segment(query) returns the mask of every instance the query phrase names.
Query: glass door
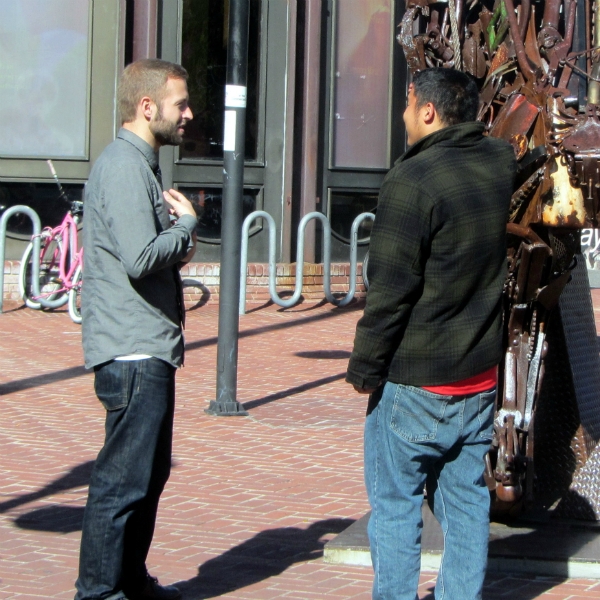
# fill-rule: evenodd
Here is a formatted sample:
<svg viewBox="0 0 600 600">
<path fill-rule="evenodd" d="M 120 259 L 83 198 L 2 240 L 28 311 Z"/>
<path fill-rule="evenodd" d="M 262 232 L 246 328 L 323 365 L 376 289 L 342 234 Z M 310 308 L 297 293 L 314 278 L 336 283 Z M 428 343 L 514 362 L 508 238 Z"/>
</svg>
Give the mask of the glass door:
<svg viewBox="0 0 600 600">
<path fill-rule="evenodd" d="M 326 29 L 327 67 L 325 77 L 323 110 L 324 114 L 321 194 L 323 211 L 329 218 L 334 238 L 332 245 L 332 260 L 347 262 L 349 255 L 350 229 L 356 215 L 375 209 L 379 188 L 386 173 L 404 149 L 405 135 L 402 116 L 406 87 L 406 66 L 400 46 L 395 41 L 396 26 L 401 20 L 404 2 L 395 0 L 329 0 L 328 25 Z M 362 248 L 361 254 L 365 252 L 370 230 L 370 221 L 358 230 Z"/>
<path fill-rule="evenodd" d="M 163 58 L 181 63 L 189 72 L 190 104 L 195 118 L 187 127 L 185 140 L 179 148 L 161 148 L 161 167 L 165 185 L 173 185 L 189 197 L 194 204 L 198 215 L 199 248 L 195 260 L 201 262 L 219 261 L 220 250 L 223 161 L 223 120 L 228 38 L 229 0 L 178 0 L 162 4 L 162 36 L 158 54 Z M 287 3 L 264 0 L 249 0 L 250 10 L 248 61 L 245 161 L 243 207 L 244 216 L 255 210 L 268 210 L 279 224 L 281 220 L 281 183 L 283 176 L 282 159 L 284 131 L 287 28 L 280 25 L 288 22 Z M 255 224 L 249 249 L 250 260 L 266 260 L 268 236 Z M 268 163 L 279 167 L 266 170 Z"/>
</svg>

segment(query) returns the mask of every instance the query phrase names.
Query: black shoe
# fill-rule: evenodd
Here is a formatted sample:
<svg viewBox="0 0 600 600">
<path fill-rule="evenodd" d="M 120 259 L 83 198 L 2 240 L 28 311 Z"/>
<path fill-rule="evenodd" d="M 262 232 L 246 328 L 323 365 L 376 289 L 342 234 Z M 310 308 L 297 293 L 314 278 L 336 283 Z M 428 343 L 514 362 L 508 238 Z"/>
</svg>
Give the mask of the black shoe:
<svg viewBox="0 0 600 600">
<path fill-rule="evenodd" d="M 148 576 L 145 586 L 142 590 L 136 593 L 127 592 L 127 598 L 130 600 L 178 600 L 183 596 L 176 586 L 164 586 L 160 585 L 157 578 Z"/>
</svg>

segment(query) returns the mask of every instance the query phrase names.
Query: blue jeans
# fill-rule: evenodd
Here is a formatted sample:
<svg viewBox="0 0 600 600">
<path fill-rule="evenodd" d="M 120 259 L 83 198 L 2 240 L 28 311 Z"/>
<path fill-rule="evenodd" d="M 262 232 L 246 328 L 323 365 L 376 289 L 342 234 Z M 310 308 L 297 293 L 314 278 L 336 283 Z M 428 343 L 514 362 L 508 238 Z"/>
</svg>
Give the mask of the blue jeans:
<svg viewBox="0 0 600 600">
<path fill-rule="evenodd" d="M 443 529 L 444 551 L 435 589 L 435 600 L 480 600 L 487 562 L 490 498 L 483 476 L 485 455 L 490 446 L 493 423 L 495 390 L 467 396 L 442 396 L 418 388 L 388 382 L 370 398 L 370 407 L 365 426 L 365 481 L 372 510 L 368 530 L 374 573 L 373 600 L 416 600 L 420 568 L 423 490 L 427 480 L 428 496 L 433 499 L 434 514 Z"/>
<path fill-rule="evenodd" d="M 105 441 L 95 463 L 90 482 L 88 499 L 84 513 L 76 600 L 93 599 L 114 600 L 126 597 L 128 589 L 140 591 L 148 579 L 145 563 L 153 535 L 159 499 L 170 473 L 175 392 L 175 368 L 156 358 L 134 361 L 112 361 L 95 368 L 95 392 L 106 410 Z"/>
</svg>

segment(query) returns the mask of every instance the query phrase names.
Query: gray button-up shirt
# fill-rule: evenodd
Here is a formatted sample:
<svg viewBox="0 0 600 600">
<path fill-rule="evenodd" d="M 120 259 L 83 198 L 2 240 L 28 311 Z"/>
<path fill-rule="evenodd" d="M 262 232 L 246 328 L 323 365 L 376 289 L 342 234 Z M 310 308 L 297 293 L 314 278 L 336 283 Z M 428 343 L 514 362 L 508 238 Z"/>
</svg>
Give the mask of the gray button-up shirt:
<svg viewBox="0 0 600 600">
<path fill-rule="evenodd" d="M 184 215 L 172 226 L 169 221 L 168 208 L 163 200 L 161 185 L 157 179 L 158 156 L 151 146 L 132 132 L 121 128 L 116 139 L 105 149 L 93 167 L 86 190 L 83 230 L 84 274 L 82 290 L 83 344 L 86 368 L 90 368 L 120 356 L 134 354 L 147 354 L 179 367 L 183 359 L 181 283 L 176 265 L 185 257 L 192 245 L 192 235 L 197 222 L 191 215 Z"/>
</svg>

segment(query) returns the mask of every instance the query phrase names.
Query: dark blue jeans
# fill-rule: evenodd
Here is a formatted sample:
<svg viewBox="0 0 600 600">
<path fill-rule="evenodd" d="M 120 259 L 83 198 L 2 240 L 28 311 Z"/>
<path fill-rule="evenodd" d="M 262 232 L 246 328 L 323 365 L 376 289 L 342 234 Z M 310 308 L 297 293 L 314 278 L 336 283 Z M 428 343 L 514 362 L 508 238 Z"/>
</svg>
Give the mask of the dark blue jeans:
<svg viewBox="0 0 600 600">
<path fill-rule="evenodd" d="M 134 361 L 112 361 L 95 368 L 95 392 L 106 410 L 105 441 L 95 463 L 91 478 L 83 522 L 76 600 L 93 599 L 114 600 L 125 597 L 128 589 L 138 590 L 145 584 L 147 575 L 145 563 L 153 535 L 159 499 L 170 473 L 175 390 L 175 368 L 156 358 Z"/>
</svg>

